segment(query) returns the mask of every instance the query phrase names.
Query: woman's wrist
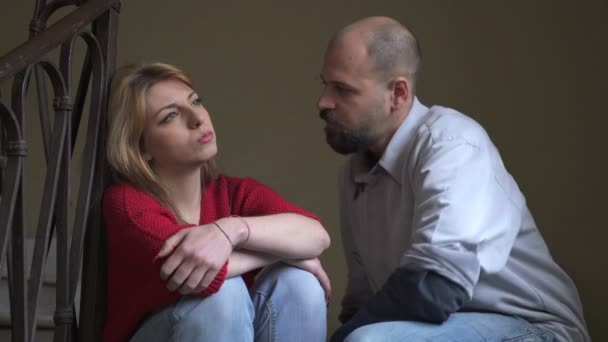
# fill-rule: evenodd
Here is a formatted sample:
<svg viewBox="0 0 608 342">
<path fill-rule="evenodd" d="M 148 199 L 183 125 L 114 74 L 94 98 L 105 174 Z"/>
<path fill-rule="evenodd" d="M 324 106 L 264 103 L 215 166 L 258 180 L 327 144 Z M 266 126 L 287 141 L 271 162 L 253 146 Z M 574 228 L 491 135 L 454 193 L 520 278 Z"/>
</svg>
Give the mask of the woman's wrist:
<svg viewBox="0 0 608 342">
<path fill-rule="evenodd" d="M 216 221 L 220 224 L 224 231 L 229 237 L 232 242 L 236 248 L 242 247 L 243 244 L 247 242 L 250 234 L 250 230 L 248 224 L 243 217 L 239 217 L 232 216 L 228 217 L 222 218 Z"/>
<path fill-rule="evenodd" d="M 238 247 L 243 247 L 249 240 L 251 234 L 251 230 L 249 224 L 249 222 L 243 217 L 236 215 L 231 215 L 232 218 L 235 218 L 239 220 L 243 225 L 246 229 L 246 235 L 243 241 L 241 241 L 238 245 Z"/>
</svg>

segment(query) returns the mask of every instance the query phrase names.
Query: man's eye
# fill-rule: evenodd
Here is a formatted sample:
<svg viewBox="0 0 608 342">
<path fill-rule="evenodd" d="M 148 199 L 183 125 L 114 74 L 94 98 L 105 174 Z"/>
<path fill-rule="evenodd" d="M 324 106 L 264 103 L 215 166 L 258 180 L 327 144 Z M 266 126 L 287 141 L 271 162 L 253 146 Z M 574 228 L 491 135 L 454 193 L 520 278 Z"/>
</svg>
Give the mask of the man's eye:
<svg viewBox="0 0 608 342">
<path fill-rule="evenodd" d="M 171 112 L 165 116 L 161 122 L 161 124 L 164 124 L 169 122 L 179 114 L 176 112 Z"/>
<path fill-rule="evenodd" d="M 352 91 L 351 89 L 341 86 L 337 86 L 336 89 L 338 93 L 345 95 L 351 93 Z"/>
</svg>

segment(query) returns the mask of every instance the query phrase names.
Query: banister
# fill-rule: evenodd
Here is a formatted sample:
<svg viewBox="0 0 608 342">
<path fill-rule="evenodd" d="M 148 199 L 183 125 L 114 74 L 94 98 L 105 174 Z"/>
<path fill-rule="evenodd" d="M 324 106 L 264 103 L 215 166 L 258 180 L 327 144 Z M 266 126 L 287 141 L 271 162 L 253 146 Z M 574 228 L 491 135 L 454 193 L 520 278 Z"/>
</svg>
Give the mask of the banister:
<svg viewBox="0 0 608 342">
<path fill-rule="evenodd" d="M 89 0 L 64 17 L 59 20 L 45 30 L 39 33 L 0 58 L 0 82 L 7 80 L 29 65 L 37 61 L 42 56 L 54 49 L 58 47 L 71 36 L 79 32 L 113 6 L 119 6 L 119 0 Z"/>
</svg>

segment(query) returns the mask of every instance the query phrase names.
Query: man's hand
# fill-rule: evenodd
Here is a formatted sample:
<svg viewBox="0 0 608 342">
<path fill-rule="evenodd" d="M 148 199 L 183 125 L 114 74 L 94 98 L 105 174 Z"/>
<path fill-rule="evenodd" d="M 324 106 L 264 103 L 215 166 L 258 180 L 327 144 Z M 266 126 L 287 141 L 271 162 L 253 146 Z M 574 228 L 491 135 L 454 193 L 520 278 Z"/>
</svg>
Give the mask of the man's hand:
<svg viewBox="0 0 608 342">
<path fill-rule="evenodd" d="M 394 271 L 380 291 L 376 292 L 368 301 L 354 316 L 335 332 L 330 341 L 335 342 L 341 342 L 352 332 L 358 328 L 363 326 L 380 322 L 395 321 L 416 321 L 439 324 L 447 320 L 452 313 L 458 311 L 468 299 L 468 295 L 465 289 L 459 285 L 433 271 L 423 270 L 411 270 L 404 267 Z"/>
<path fill-rule="evenodd" d="M 351 333 L 355 330 L 366 325 L 375 323 L 382 322 L 382 320 L 378 320 L 369 313 L 366 308 L 362 308 L 350 319 L 343 325 L 337 329 L 331 337 L 329 342 L 340 342 L 344 341 L 347 337 Z"/>
<path fill-rule="evenodd" d="M 325 293 L 326 302 L 329 302 L 331 295 L 331 284 L 329 279 L 318 258 L 310 258 L 312 259 L 288 260 L 283 260 L 283 262 L 289 265 L 302 269 L 311 273 L 318 279 Z"/>
<path fill-rule="evenodd" d="M 215 224 L 209 224 L 181 230 L 166 240 L 159 252 L 157 258 L 167 257 L 161 267 L 160 277 L 167 282 L 167 290 L 172 291 L 178 290 L 183 295 L 204 290 L 208 287 L 226 262 L 232 251 L 232 245 Z"/>
</svg>

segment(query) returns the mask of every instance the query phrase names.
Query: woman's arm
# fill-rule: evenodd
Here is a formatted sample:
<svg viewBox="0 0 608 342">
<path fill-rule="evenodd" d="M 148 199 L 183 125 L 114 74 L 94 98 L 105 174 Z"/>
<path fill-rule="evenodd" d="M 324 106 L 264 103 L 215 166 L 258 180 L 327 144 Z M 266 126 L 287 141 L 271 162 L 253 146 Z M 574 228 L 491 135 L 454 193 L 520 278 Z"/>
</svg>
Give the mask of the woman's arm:
<svg viewBox="0 0 608 342">
<path fill-rule="evenodd" d="M 298 260 L 288 259 L 281 260 L 275 256 L 259 252 L 244 250 L 239 250 L 232 253 L 229 259 L 230 266 L 227 273 L 226 278 L 228 278 L 241 275 L 250 271 L 264 267 L 280 261 L 288 265 L 300 268 L 313 274 L 319 281 L 324 290 L 327 303 L 331 295 L 331 284 L 328 276 L 317 258 L 303 259 Z M 202 286 L 199 291 L 205 289 Z"/>
<path fill-rule="evenodd" d="M 264 253 L 253 251 L 241 250 L 233 251 L 229 259 L 229 265 L 226 278 L 229 278 L 242 275 L 250 271 L 264 267 L 280 261 L 278 257 Z"/>
<path fill-rule="evenodd" d="M 279 257 L 264 253 L 246 250 L 238 250 L 231 253 L 229 260 L 229 266 L 226 274 L 226 278 L 231 278 L 236 276 L 240 276 L 246 273 L 278 262 L 282 262 L 288 265 L 300 268 L 313 274 L 319 281 L 324 290 L 326 297 L 328 303 L 331 295 L 331 284 L 329 279 L 319 260 L 315 258 L 295 260 L 285 259 L 281 260 Z M 184 294 L 203 291 L 207 286 L 201 283 L 196 288 L 186 291 Z"/>
<path fill-rule="evenodd" d="M 213 277 L 213 272 L 208 272 L 209 266 L 217 265 L 224 255 L 226 259 L 236 250 L 254 251 L 274 256 L 281 260 L 286 259 L 306 259 L 318 257 L 329 245 L 329 236 L 315 216 L 288 202 L 271 189 L 251 179 L 236 179 L 220 177 L 213 187 L 208 188 L 205 192 L 206 198 L 222 198 L 228 194 L 231 212 L 243 217 L 225 217 L 204 225 L 187 229 L 167 239 L 160 251 L 159 256 L 168 258 L 162 266 L 161 278 L 169 280 L 169 286 L 183 283 L 185 278 L 190 278 L 187 284 L 209 284 Z M 229 269 L 237 270 L 242 266 L 230 264 Z M 181 291 L 189 292 L 192 288 L 182 286 Z M 219 253 L 214 249 L 221 249 Z M 256 262 L 263 262 L 258 258 Z"/>
<path fill-rule="evenodd" d="M 330 245 L 330 238 L 323 226 L 316 220 L 302 215 L 290 213 L 284 213 L 270 215 L 250 217 L 227 217 L 216 221 L 228 235 L 237 247 L 273 255 L 282 259 L 305 259 L 318 257 Z"/>
<path fill-rule="evenodd" d="M 329 236 L 321 224 L 317 220 L 298 214 L 287 213 L 253 217 L 228 217 L 220 219 L 211 224 L 185 229 L 167 239 L 157 256 L 161 258 L 167 257 L 161 268 L 161 279 L 166 280 L 169 290 L 178 290 L 183 294 L 207 287 L 216 276 L 217 271 L 229 256 L 228 277 L 238 275 L 257 268 L 262 267 L 283 259 L 304 259 L 317 258 L 329 245 Z M 230 248 L 232 244 L 237 248 L 231 252 Z M 228 237 L 222 236 L 222 231 L 226 233 Z"/>
</svg>

